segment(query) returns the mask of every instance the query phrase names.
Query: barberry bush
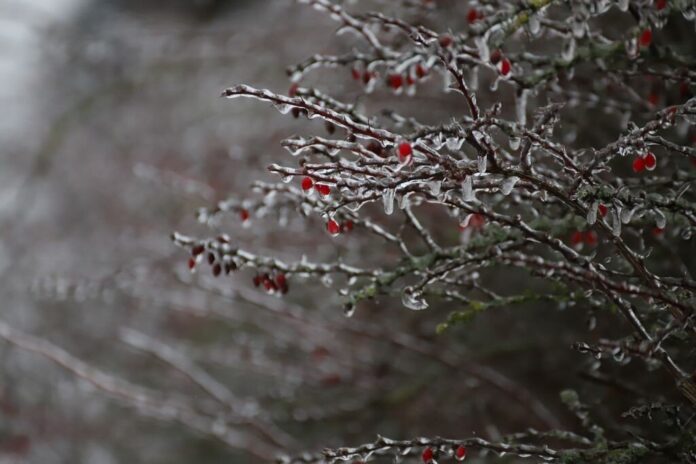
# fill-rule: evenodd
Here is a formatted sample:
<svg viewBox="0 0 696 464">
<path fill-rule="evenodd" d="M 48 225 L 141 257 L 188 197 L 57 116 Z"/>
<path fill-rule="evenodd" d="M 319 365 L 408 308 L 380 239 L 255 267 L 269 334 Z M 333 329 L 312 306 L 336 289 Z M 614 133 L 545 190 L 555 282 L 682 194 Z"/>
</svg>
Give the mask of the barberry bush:
<svg viewBox="0 0 696 464">
<path fill-rule="evenodd" d="M 287 298 L 320 282 L 335 290 L 335 299 L 325 300 L 320 311 L 343 311 L 347 317 L 398 300 L 404 309 L 441 314 L 436 330 L 442 336 L 465 327 L 483 313 L 532 304 L 550 311 L 570 308 L 585 313 L 587 337 L 563 348 L 584 354 L 597 380 L 621 389 L 634 405 L 604 425 L 573 388 L 560 392 L 561 400 L 578 419 L 579 428 L 524 429 L 493 442 L 475 436 L 439 437 L 400 437 L 282 458 L 283 462 L 403 461 L 432 463 L 477 458 L 495 463 L 502 456 L 571 463 L 696 462 L 696 353 L 696 287 L 693 236 L 696 225 L 696 197 L 691 185 L 696 177 L 696 100 L 692 95 L 696 74 L 695 5 L 691 1 L 667 0 L 549 0 L 452 2 L 435 0 L 366 3 L 307 0 L 301 2 L 334 19 L 346 47 L 335 54 L 318 54 L 288 69 L 289 91 L 279 92 L 239 84 L 221 93 L 234 104 L 242 97 L 269 103 L 284 115 L 310 121 L 305 132 L 278 141 L 285 150 L 268 169 L 280 182 L 255 182 L 248 196 L 231 198 L 198 212 L 198 220 L 216 230 L 208 238 L 175 233 L 172 240 L 187 251 L 191 271 L 210 269 L 214 276 L 235 275 L 262 291 Z M 282 260 L 269 251 L 240 248 L 224 226 L 276 229 Z M 281 249 L 288 234 L 330 235 L 335 250 L 316 249 L 317 260 Z M 431 20 L 433 11 L 446 10 L 453 24 Z M 639 370 L 640 385 L 625 385 L 623 375 Z M 525 289 L 506 281 L 510 275 L 521 276 Z M 613 364 L 608 374 L 599 366 Z M 387 317 L 401 318 L 396 310 Z"/>
</svg>

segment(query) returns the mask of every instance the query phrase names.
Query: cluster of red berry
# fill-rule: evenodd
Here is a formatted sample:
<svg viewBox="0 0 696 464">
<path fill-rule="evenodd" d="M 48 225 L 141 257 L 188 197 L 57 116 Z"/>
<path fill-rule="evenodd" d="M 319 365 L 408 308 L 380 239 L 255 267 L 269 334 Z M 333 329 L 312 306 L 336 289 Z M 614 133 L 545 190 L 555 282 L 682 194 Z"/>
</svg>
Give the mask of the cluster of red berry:
<svg viewBox="0 0 696 464">
<path fill-rule="evenodd" d="M 269 273 L 257 273 L 253 278 L 253 283 L 255 287 L 260 287 L 262 284 L 264 288 L 268 293 L 274 293 L 279 292 L 282 294 L 286 294 L 289 289 L 287 279 L 285 274 L 281 272 L 272 275 Z"/>
<path fill-rule="evenodd" d="M 632 168 L 635 173 L 639 173 L 645 170 L 651 171 L 655 169 L 656 165 L 656 157 L 652 152 L 648 152 L 643 156 L 635 158 L 632 164 Z"/>
</svg>

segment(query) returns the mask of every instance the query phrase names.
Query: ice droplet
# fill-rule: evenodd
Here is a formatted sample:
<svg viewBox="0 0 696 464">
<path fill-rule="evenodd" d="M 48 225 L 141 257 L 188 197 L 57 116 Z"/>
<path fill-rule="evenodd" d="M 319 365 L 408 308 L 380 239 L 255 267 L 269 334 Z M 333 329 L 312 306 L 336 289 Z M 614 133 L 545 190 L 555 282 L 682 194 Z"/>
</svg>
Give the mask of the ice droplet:
<svg viewBox="0 0 696 464">
<path fill-rule="evenodd" d="M 394 205 L 395 189 L 390 188 L 385 190 L 383 197 L 383 201 L 385 214 L 390 215 L 394 212 Z"/>
<path fill-rule="evenodd" d="M 623 209 L 621 213 L 621 220 L 623 224 L 629 224 L 631 220 L 636 211 L 637 211 L 638 207 L 635 207 L 630 209 L 628 208 Z"/>
<path fill-rule="evenodd" d="M 412 287 L 408 287 L 403 290 L 402 296 L 402 301 L 403 305 L 409 309 L 418 311 L 428 308 L 428 303 L 423 297 L 422 293 L 415 291 Z"/>
<path fill-rule="evenodd" d="M 657 228 L 663 229 L 667 226 L 666 225 L 667 220 L 665 215 L 661 210 L 657 209 L 654 210 L 655 216 L 655 223 Z"/>
<path fill-rule="evenodd" d="M 567 62 L 569 62 L 573 60 L 575 56 L 576 50 L 576 42 L 575 38 L 571 37 L 568 41 L 565 42 L 562 52 L 562 59 Z"/>
<path fill-rule="evenodd" d="M 619 0 L 618 3 L 618 8 L 622 11 L 624 12 L 628 10 L 629 6 L 629 0 Z"/>
<path fill-rule="evenodd" d="M 504 181 L 501 186 L 501 193 L 506 196 L 510 194 L 512 191 L 517 182 L 518 182 L 519 178 L 515 176 L 513 176 L 504 180 Z"/>
<path fill-rule="evenodd" d="M 442 182 L 438 180 L 434 180 L 436 181 L 432 181 L 428 182 L 428 186 L 432 195 L 436 196 L 439 195 L 439 194 L 441 190 Z"/>
<path fill-rule="evenodd" d="M 355 311 L 355 304 L 351 302 L 349 302 L 344 305 L 343 310 L 345 316 L 347 317 L 351 317 L 354 315 Z"/>
<path fill-rule="evenodd" d="M 516 151 L 520 146 L 521 142 L 521 138 L 519 137 L 510 137 L 509 141 L 509 145 L 511 150 Z"/>
</svg>

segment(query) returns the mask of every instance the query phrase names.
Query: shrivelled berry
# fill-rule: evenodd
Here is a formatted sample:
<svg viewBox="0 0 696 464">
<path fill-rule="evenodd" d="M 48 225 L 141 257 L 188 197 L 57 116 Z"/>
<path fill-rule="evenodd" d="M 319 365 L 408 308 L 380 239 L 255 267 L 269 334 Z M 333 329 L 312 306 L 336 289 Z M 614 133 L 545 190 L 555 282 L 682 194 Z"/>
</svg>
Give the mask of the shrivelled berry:
<svg viewBox="0 0 696 464">
<path fill-rule="evenodd" d="M 489 58 L 491 63 L 495 65 L 496 64 L 500 61 L 502 57 L 502 53 L 500 49 L 496 49 L 491 53 Z"/>
<path fill-rule="evenodd" d="M 574 231 L 570 238 L 570 242 L 574 247 L 583 243 L 583 233 L 580 231 Z"/>
<path fill-rule="evenodd" d="M 408 74 L 406 77 L 406 84 L 409 86 L 411 86 L 415 84 L 415 80 L 412 75 Z"/>
<path fill-rule="evenodd" d="M 403 86 L 404 82 L 403 76 L 399 74 L 391 74 L 388 78 L 388 84 L 392 89 L 397 90 L 401 88 Z"/>
<path fill-rule="evenodd" d="M 190 270 L 194 270 L 196 265 L 196 261 L 192 256 L 188 261 L 188 266 Z"/>
<path fill-rule="evenodd" d="M 329 185 L 325 184 L 315 184 L 314 187 L 320 194 L 325 196 L 330 194 L 331 189 Z"/>
<path fill-rule="evenodd" d="M 470 24 L 482 18 L 482 14 L 481 16 L 476 8 L 470 8 L 467 14 L 467 20 Z"/>
<path fill-rule="evenodd" d="M 211 265 L 215 262 L 215 255 L 212 253 L 208 253 L 207 258 L 208 263 Z"/>
<path fill-rule="evenodd" d="M 360 80 L 361 78 L 361 74 L 360 70 L 356 68 L 352 68 L 351 73 L 352 78 L 355 80 Z"/>
<path fill-rule="evenodd" d="M 655 2 L 655 6 L 658 11 L 663 10 L 667 5 L 667 0 L 656 0 Z"/>
<path fill-rule="evenodd" d="M 353 221 L 349 220 L 345 220 L 342 225 L 341 227 L 343 232 L 349 232 L 353 230 L 354 226 L 354 225 Z"/>
<path fill-rule="evenodd" d="M 306 176 L 302 179 L 301 184 L 301 188 L 305 191 L 311 190 L 314 184 L 314 183 L 311 177 Z"/>
<path fill-rule="evenodd" d="M 655 155 L 651 152 L 648 152 L 643 158 L 645 168 L 650 171 L 654 170 L 656 166 L 656 159 Z"/>
<path fill-rule="evenodd" d="M 650 28 L 646 28 L 640 33 L 638 41 L 639 41 L 639 45 L 642 47 L 647 47 L 651 44 L 653 35 L 651 30 Z"/>
<path fill-rule="evenodd" d="M 326 121 L 325 124 L 325 126 L 327 133 L 332 134 L 334 134 L 336 129 L 336 126 L 332 123 L 328 121 Z"/>
<path fill-rule="evenodd" d="M 253 278 L 252 282 L 255 287 L 259 287 L 262 281 L 262 277 L 258 274 L 256 274 Z"/>
<path fill-rule="evenodd" d="M 596 246 L 598 242 L 598 238 L 596 232 L 592 231 L 593 230 L 589 230 L 584 233 L 584 241 L 587 245 L 592 246 Z"/>
<path fill-rule="evenodd" d="M 297 83 L 293 83 L 290 87 L 288 93 L 289 96 L 291 97 L 295 97 L 299 88 L 299 86 Z"/>
<path fill-rule="evenodd" d="M 383 156 L 383 146 L 378 142 L 374 140 L 372 140 L 367 144 L 366 148 L 378 156 Z"/>
<path fill-rule="evenodd" d="M 423 452 L 422 455 L 422 459 L 425 464 L 429 464 L 433 461 L 434 455 L 432 448 L 428 447 L 426 447 Z"/>
<path fill-rule="evenodd" d="M 224 268 L 225 274 L 229 274 L 231 272 L 236 270 L 237 269 L 237 265 L 234 261 L 230 260 L 231 261 L 226 262 L 224 266 Z"/>
<path fill-rule="evenodd" d="M 196 245 L 191 249 L 191 253 L 194 257 L 199 255 L 203 253 L 205 248 L 204 245 L 200 244 L 197 245 Z"/>
<path fill-rule="evenodd" d="M 447 48 L 451 46 L 453 42 L 453 39 L 451 35 L 447 34 L 444 34 L 439 36 L 438 41 L 439 45 L 444 48 Z"/>
<path fill-rule="evenodd" d="M 603 204 L 599 204 L 598 207 L 598 211 L 601 217 L 605 217 L 607 214 L 608 210 L 607 206 Z"/>
<path fill-rule="evenodd" d="M 242 221 L 246 221 L 249 219 L 250 215 L 249 211 L 247 209 L 243 208 L 242 208 L 239 213 L 240 214 L 240 218 Z"/>
<path fill-rule="evenodd" d="M 652 106 L 656 106 L 659 102 L 659 94 L 656 92 L 651 92 L 648 96 L 648 103 Z"/>
<path fill-rule="evenodd" d="M 456 449 L 455 454 L 456 459 L 460 460 L 464 460 L 466 456 L 467 452 L 467 450 L 465 446 L 461 445 Z"/>
<path fill-rule="evenodd" d="M 638 158 L 635 158 L 632 164 L 632 168 L 635 173 L 638 173 L 642 172 L 645 168 L 645 162 L 644 158 L 640 157 L 636 157 Z"/>
<path fill-rule="evenodd" d="M 275 283 L 277 287 L 283 294 L 287 293 L 288 289 L 287 279 L 284 273 L 278 273 L 275 277 Z"/>
<path fill-rule="evenodd" d="M 416 77 L 420 79 L 424 78 L 427 74 L 427 69 L 420 63 L 416 65 L 415 70 Z"/>
<path fill-rule="evenodd" d="M 222 266 L 218 263 L 217 263 L 213 266 L 212 270 L 212 274 L 216 277 L 220 275 L 222 271 Z"/>
<path fill-rule="evenodd" d="M 407 160 L 411 157 L 413 152 L 411 144 L 408 142 L 401 142 L 398 146 L 398 153 L 399 159 L 402 163 L 403 162 Z"/>
<path fill-rule="evenodd" d="M 338 235 L 340 232 L 341 228 L 338 222 L 332 219 L 330 219 L 327 224 L 327 231 L 332 235 Z"/>
<path fill-rule="evenodd" d="M 501 75 L 506 76 L 510 73 L 511 69 L 511 63 L 507 58 L 503 58 L 500 62 L 500 71 Z"/>
<path fill-rule="evenodd" d="M 659 227 L 654 227 L 651 232 L 653 236 L 657 237 L 661 236 L 664 232 L 664 229 Z"/>
</svg>

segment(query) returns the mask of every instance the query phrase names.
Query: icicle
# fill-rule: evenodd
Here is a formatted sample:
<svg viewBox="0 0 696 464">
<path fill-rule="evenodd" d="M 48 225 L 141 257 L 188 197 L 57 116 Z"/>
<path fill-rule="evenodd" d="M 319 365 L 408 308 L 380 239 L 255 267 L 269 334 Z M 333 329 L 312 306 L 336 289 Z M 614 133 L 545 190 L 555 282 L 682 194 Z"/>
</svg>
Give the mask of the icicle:
<svg viewBox="0 0 696 464">
<path fill-rule="evenodd" d="M 487 169 L 487 159 L 485 155 L 483 156 L 478 156 L 478 172 L 482 174 L 485 174 Z"/>
<path fill-rule="evenodd" d="M 462 183 L 462 192 L 463 200 L 468 202 L 469 201 L 476 201 L 475 195 L 473 189 L 473 185 L 472 176 L 467 176 Z"/>
<path fill-rule="evenodd" d="M 394 205 L 395 189 L 390 188 L 385 190 L 383 197 L 384 207 L 385 214 L 390 215 L 392 214 L 394 209 Z"/>
<path fill-rule="evenodd" d="M 490 51 L 487 40 L 487 36 L 479 36 L 474 39 L 479 55 L 479 57 L 483 62 L 488 62 L 490 58 Z"/>
<path fill-rule="evenodd" d="M 599 202 L 596 201 L 592 203 L 588 209 L 587 218 L 587 222 L 590 226 L 591 225 L 595 224 L 597 219 L 597 214 L 598 210 Z"/>
<path fill-rule="evenodd" d="M 518 93 L 516 100 L 516 113 L 518 124 L 523 127 L 526 126 L 526 119 L 527 103 L 528 95 L 529 91 L 525 89 Z"/>
</svg>

